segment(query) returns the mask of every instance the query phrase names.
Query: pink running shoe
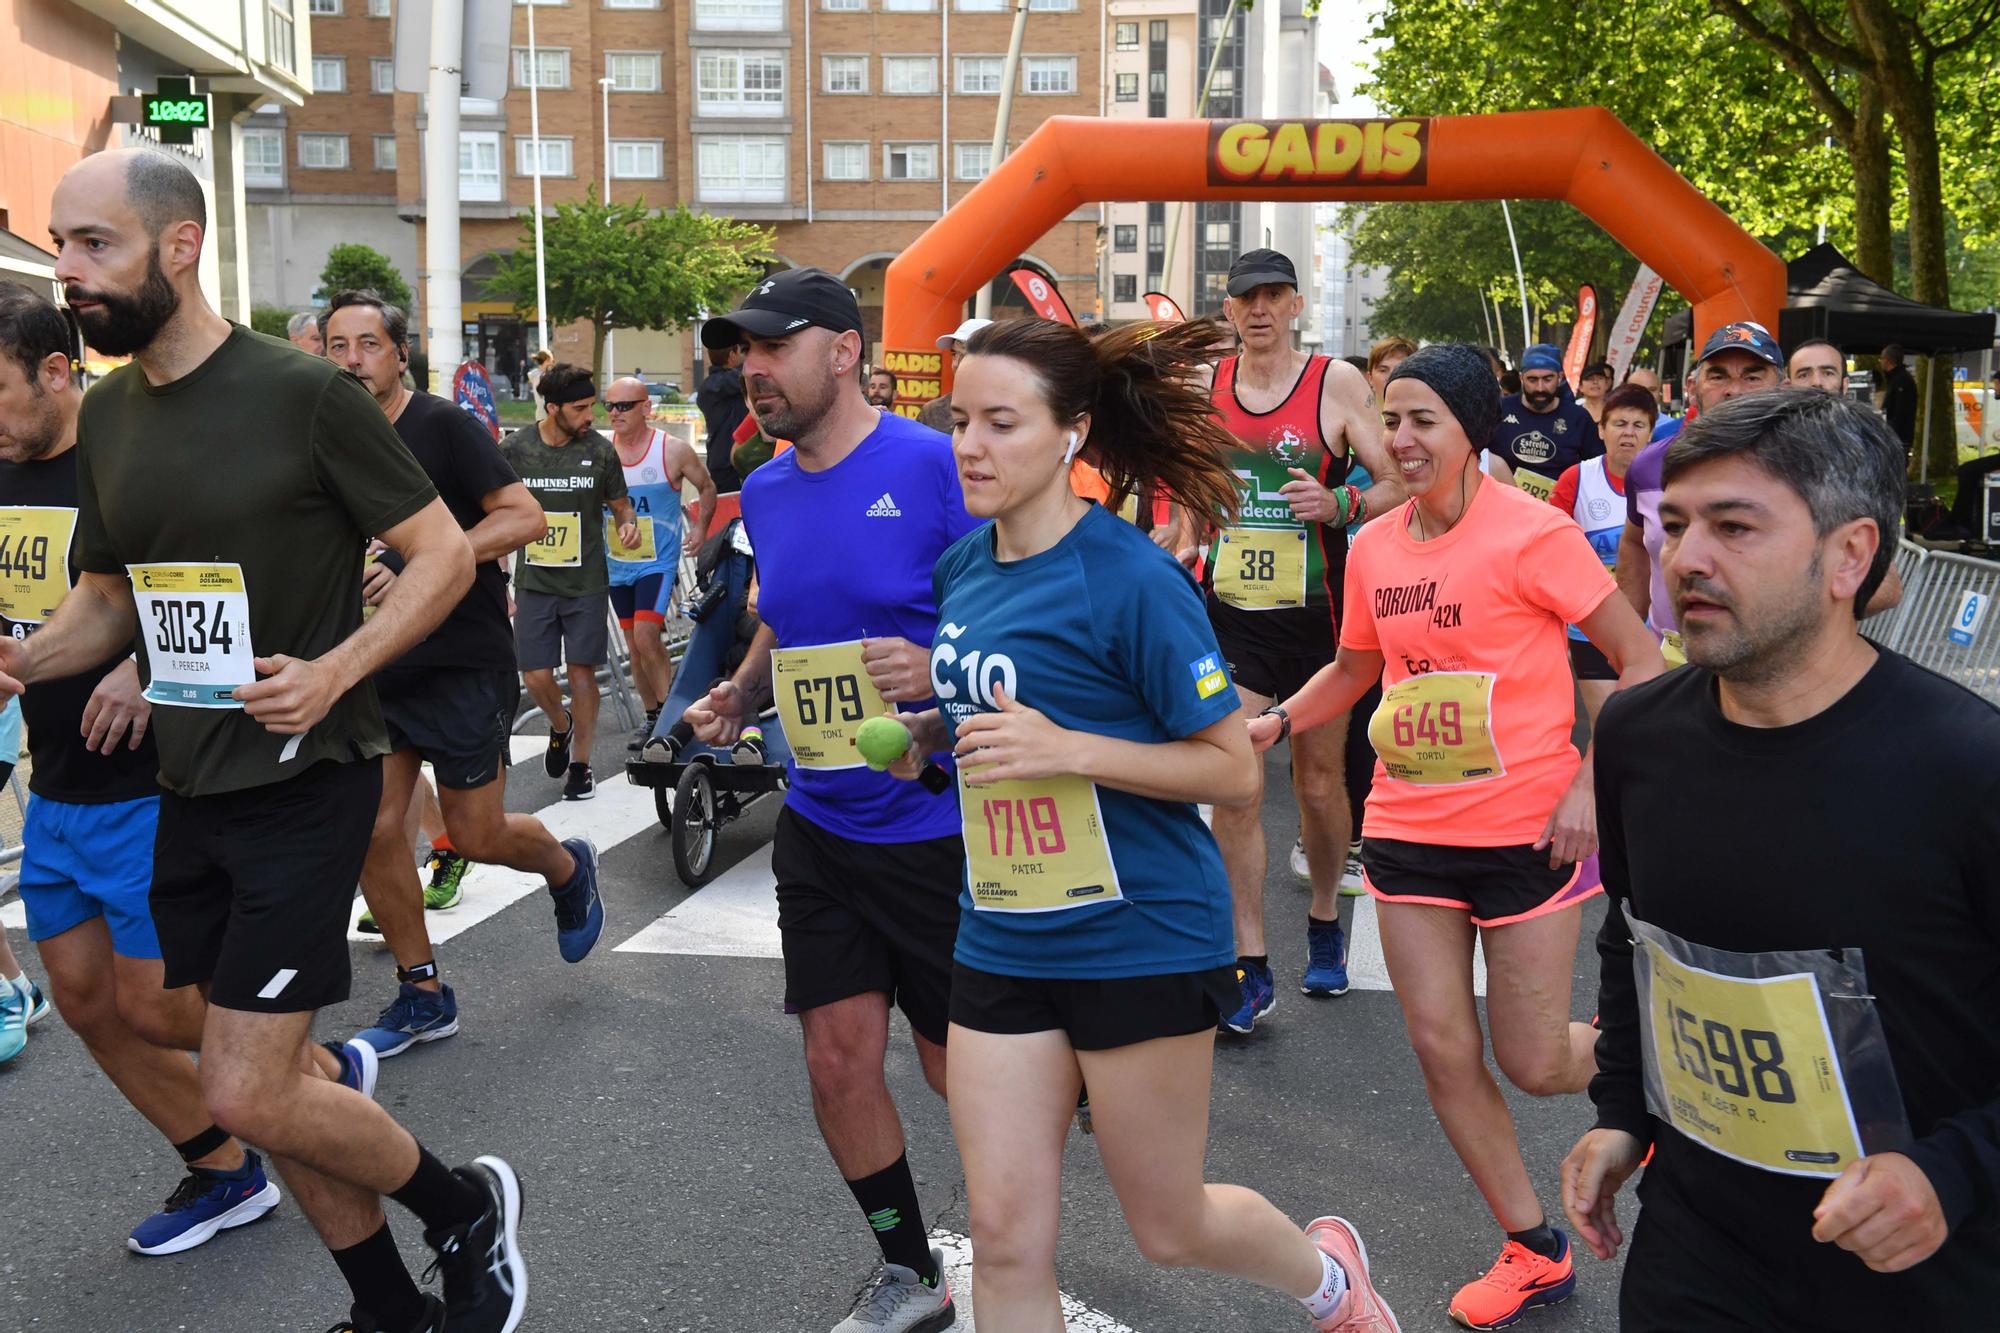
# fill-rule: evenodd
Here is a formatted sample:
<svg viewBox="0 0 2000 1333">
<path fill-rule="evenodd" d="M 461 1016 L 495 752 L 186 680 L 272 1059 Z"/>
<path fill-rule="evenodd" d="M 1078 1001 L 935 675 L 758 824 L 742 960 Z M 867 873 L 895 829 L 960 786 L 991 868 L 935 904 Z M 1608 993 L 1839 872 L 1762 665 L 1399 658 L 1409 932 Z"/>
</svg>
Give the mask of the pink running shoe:
<svg viewBox="0 0 2000 1333">
<path fill-rule="evenodd" d="M 1330 1256 L 1342 1267 L 1348 1278 L 1348 1291 L 1333 1315 L 1314 1324 L 1315 1333 L 1401 1333 L 1399 1323 L 1387 1304 L 1376 1291 L 1369 1274 L 1366 1250 L 1354 1226 L 1343 1218 L 1329 1216 L 1316 1219 L 1306 1229 L 1306 1233 L 1318 1249 Z"/>
</svg>

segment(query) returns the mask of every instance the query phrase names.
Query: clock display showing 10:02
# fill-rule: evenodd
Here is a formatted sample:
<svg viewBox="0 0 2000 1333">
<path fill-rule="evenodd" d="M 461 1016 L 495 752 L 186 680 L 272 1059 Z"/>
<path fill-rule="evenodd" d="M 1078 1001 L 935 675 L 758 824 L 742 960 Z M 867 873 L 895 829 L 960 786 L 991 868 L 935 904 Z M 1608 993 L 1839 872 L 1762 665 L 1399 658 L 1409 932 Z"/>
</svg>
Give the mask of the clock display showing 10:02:
<svg viewBox="0 0 2000 1333">
<path fill-rule="evenodd" d="M 151 125 L 181 125 L 204 127 L 209 123 L 207 99 L 203 97 L 174 97 L 154 96 L 144 98 L 145 123 Z"/>
</svg>

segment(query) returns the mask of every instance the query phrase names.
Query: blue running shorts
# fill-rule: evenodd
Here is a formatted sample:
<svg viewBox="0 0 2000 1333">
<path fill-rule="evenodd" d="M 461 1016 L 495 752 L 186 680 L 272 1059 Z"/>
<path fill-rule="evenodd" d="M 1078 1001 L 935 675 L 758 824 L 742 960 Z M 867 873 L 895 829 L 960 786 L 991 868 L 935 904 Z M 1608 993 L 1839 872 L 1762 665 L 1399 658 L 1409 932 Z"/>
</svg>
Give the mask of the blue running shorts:
<svg viewBox="0 0 2000 1333">
<path fill-rule="evenodd" d="M 149 905 L 159 807 L 158 796 L 105 804 L 68 803 L 32 795 L 25 819 L 19 889 L 26 911 L 29 937 L 37 942 L 58 936 L 99 915 L 106 920 L 115 955 L 135 959 L 159 959 L 161 951 Z"/>
</svg>

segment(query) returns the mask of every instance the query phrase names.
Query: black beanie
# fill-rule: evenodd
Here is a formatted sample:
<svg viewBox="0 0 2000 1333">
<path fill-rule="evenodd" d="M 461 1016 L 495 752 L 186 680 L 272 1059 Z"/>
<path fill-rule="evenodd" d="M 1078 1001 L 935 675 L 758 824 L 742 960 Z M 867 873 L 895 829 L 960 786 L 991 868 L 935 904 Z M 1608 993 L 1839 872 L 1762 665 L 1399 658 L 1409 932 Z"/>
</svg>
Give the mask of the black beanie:
<svg viewBox="0 0 2000 1333">
<path fill-rule="evenodd" d="M 1444 343 L 1424 347 L 1401 362 L 1388 378 L 1388 384 L 1403 378 L 1414 378 L 1437 393 L 1462 427 L 1475 454 L 1487 446 L 1499 421 L 1500 392 L 1487 356 L 1467 344 Z"/>
</svg>

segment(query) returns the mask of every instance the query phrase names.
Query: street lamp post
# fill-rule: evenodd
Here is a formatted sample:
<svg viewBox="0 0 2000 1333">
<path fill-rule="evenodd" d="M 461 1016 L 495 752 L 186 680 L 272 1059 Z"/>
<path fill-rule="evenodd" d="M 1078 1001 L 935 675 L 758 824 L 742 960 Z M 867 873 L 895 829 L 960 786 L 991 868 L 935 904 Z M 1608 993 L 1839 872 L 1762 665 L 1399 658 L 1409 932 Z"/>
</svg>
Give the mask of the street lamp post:
<svg viewBox="0 0 2000 1333">
<path fill-rule="evenodd" d="M 611 201 L 612 156 L 610 124 L 610 95 L 615 80 L 608 74 L 598 80 L 601 92 L 603 139 L 603 202 L 608 206 Z M 614 331 L 607 316 L 604 349 L 603 386 L 606 392 L 614 376 L 612 368 L 615 364 L 614 347 Z"/>
</svg>

